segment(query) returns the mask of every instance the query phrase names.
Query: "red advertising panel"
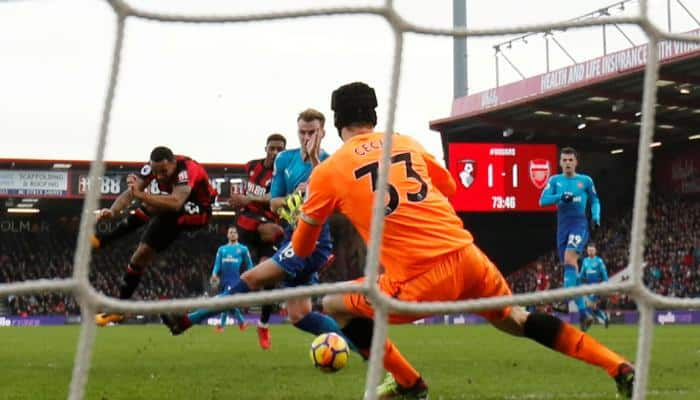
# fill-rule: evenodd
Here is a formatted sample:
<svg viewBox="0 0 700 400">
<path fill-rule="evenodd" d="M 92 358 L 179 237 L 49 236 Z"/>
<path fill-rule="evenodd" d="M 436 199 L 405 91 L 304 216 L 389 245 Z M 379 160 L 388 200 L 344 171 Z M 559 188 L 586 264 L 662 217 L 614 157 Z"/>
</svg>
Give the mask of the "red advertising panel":
<svg viewBox="0 0 700 400">
<path fill-rule="evenodd" d="M 457 192 L 450 200 L 457 211 L 476 211 L 493 212 L 516 211 L 554 211 L 554 207 L 539 207 L 539 197 L 550 176 L 557 173 L 557 146 L 553 144 L 515 144 L 493 143 L 449 143 L 449 169 L 457 184 Z"/>
</svg>

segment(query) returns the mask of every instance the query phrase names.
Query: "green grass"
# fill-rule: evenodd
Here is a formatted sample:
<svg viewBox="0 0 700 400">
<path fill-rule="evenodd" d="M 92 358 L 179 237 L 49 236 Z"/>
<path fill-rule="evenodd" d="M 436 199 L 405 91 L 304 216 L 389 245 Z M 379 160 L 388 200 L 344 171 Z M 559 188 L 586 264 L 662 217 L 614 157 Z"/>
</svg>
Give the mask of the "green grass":
<svg viewBox="0 0 700 400">
<path fill-rule="evenodd" d="M 259 349 L 254 328 L 241 333 L 236 327 L 218 335 L 210 328 L 196 328 L 179 337 L 171 337 L 163 326 L 122 326 L 99 329 L 86 394 L 88 399 L 108 400 L 127 399 L 285 399 L 361 399 L 366 367 L 359 357 L 353 356 L 348 367 L 337 374 L 325 375 L 311 367 L 307 349 L 313 337 L 288 326 L 272 326 L 273 348 L 267 352 Z M 600 370 L 557 354 L 527 340 L 508 337 L 487 326 L 402 326 L 391 328 L 390 334 L 402 351 L 422 373 L 430 385 L 432 399 L 615 399 L 614 382 Z M 79 328 L 75 326 L 30 328 L 0 328 L 0 399 L 66 399 Z M 655 328 L 649 399 L 700 399 L 700 387 L 696 384 L 700 365 L 700 326 L 664 326 Z M 596 326 L 591 333 L 604 343 L 632 359 L 636 348 L 636 327 L 612 326 L 608 331 Z"/>
</svg>

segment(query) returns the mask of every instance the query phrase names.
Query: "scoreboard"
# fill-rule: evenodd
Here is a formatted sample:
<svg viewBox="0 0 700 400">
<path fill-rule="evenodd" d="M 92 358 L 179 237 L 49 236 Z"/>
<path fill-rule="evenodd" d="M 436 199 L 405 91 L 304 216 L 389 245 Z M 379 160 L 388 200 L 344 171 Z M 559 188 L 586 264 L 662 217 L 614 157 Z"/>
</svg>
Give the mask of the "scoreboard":
<svg viewBox="0 0 700 400">
<path fill-rule="evenodd" d="M 456 211 L 502 212 L 519 211 L 556 211 L 555 206 L 539 207 L 539 198 L 550 176 L 557 173 L 557 146 L 553 144 L 468 143 L 450 143 L 448 149 L 449 169 L 457 184 L 457 191 L 450 199 Z"/>
</svg>

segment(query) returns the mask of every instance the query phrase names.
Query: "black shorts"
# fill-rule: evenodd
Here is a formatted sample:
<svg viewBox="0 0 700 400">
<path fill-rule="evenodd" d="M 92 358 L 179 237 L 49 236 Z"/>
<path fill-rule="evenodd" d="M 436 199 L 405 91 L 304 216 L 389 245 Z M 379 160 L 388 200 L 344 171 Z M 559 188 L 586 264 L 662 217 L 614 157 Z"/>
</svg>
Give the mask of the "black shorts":
<svg viewBox="0 0 700 400">
<path fill-rule="evenodd" d="M 157 215 L 151 217 L 141 237 L 141 242 L 146 244 L 158 252 L 165 250 L 179 235 L 182 231 L 199 229 L 207 225 L 210 217 L 210 212 L 191 214 L 181 212 L 177 213 L 165 213 Z"/>
</svg>

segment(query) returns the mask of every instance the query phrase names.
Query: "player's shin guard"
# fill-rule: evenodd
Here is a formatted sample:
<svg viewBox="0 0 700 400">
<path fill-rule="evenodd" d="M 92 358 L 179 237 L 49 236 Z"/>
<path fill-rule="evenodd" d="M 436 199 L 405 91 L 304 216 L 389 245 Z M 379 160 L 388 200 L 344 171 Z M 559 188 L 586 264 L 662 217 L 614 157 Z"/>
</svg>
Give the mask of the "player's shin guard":
<svg viewBox="0 0 700 400">
<path fill-rule="evenodd" d="M 398 384 L 405 388 L 413 386 L 420 378 L 420 374 L 413 367 L 403 356 L 388 338 L 385 343 L 385 353 L 383 363 L 386 370 L 391 373 Z M 353 318 L 342 330 L 346 337 L 357 346 L 362 357 L 368 360 L 372 340 L 374 325 L 373 320 L 366 318 Z"/>
<path fill-rule="evenodd" d="M 129 212 L 128 212 L 126 217 L 119 221 L 116 226 L 112 231 L 104 233 L 98 233 L 95 235 L 99 242 L 99 246 L 103 247 L 113 241 L 126 235 L 142 226 L 148 222 L 150 218 L 148 214 L 142 208 L 138 208 Z"/>
<path fill-rule="evenodd" d="M 141 280 L 143 273 L 145 269 L 144 267 L 131 264 L 129 264 L 123 276 L 122 281 L 120 287 L 119 299 L 130 299 L 138 286 Z"/>
<path fill-rule="evenodd" d="M 569 324 L 562 321 L 558 318 L 547 314 L 533 313 L 528 316 L 524 326 L 524 336 L 534 340 L 541 344 L 564 354 L 605 369 L 611 377 L 616 375 L 619 365 L 626 362 L 624 358 L 609 349 L 588 335 Z"/>
</svg>

